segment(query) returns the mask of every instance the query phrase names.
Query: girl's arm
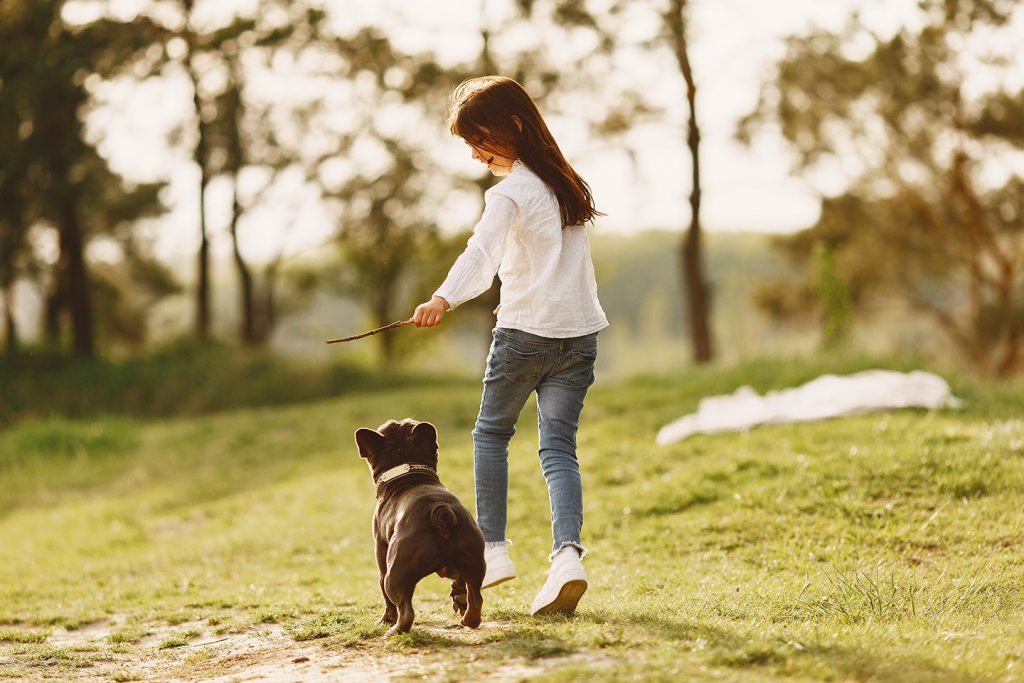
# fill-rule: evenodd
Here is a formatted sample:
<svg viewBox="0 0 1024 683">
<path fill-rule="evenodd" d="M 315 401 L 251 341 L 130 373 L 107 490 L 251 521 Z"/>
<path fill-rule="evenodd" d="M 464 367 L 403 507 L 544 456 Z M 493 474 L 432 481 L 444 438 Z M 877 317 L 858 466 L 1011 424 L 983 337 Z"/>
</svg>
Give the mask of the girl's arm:
<svg viewBox="0 0 1024 683">
<path fill-rule="evenodd" d="M 444 313 L 481 294 L 490 287 L 500 264 L 508 237 L 514 226 L 518 207 L 511 198 L 492 192 L 486 200 L 484 211 L 471 236 L 463 253 L 459 256 L 442 285 L 437 289 L 431 300 L 418 306 L 412 318 L 417 326 L 433 326 L 439 324 Z"/>
</svg>

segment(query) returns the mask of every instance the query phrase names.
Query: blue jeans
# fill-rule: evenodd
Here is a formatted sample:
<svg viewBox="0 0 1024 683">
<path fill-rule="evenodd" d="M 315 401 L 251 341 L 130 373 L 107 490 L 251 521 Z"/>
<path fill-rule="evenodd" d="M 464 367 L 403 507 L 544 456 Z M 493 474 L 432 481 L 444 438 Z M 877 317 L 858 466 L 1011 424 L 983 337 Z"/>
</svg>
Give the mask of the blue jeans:
<svg viewBox="0 0 1024 683">
<path fill-rule="evenodd" d="M 566 545 L 574 546 L 583 556 L 586 552 L 580 541 L 583 518 L 581 473 L 576 456 L 576 436 L 585 395 L 594 381 L 594 368 L 597 352 L 597 333 L 568 339 L 547 338 L 512 329 L 498 328 L 493 331 L 493 340 L 488 357 L 480 410 L 473 433 L 477 519 L 488 546 L 506 544 L 508 473 L 508 445 L 522 409 L 532 392 L 537 392 L 540 465 L 547 484 L 552 518 L 553 554 Z"/>
</svg>

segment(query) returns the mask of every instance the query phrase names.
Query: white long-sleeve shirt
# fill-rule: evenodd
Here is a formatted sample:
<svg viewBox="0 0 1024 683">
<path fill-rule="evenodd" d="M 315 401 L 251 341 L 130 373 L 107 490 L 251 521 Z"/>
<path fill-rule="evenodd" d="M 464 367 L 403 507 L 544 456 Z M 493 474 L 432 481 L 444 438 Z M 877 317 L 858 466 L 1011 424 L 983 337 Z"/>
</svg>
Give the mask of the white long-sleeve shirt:
<svg viewBox="0 0 1024 683">
<path fill-rule="evenodd" d="M 587 231 L 584 226 L 562 227 L 560 208 L 555 193 L 522 161 L 515 161 L 508 176 L 485 193 L 485 209 L 464 250 L 435 294 L 442 297 L 454 308 L 486 291 L 497 273 L 501 281 L 500 302 L 496 325 L 551 338 L 567 338 L 590 334 L 606 327 L 609 323 L 599 302 Z"/>
</svg>

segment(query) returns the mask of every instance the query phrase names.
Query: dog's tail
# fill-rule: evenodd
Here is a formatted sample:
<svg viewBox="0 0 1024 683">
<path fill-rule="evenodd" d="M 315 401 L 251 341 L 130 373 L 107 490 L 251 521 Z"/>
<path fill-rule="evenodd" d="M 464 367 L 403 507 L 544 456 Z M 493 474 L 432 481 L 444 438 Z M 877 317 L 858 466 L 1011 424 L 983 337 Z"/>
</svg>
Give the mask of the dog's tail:
<svg viewBox="0 0 1024 683">
<path fill-rule="evenodd" d="M 441 501 L 435 503 L 430 507 L 429 516 L 431 523 L 438 531 L 443 539 L 448 539 L 452 531 L 457 526 L 457 519 L 455 511 L 449 503 Z"/>
</svg>

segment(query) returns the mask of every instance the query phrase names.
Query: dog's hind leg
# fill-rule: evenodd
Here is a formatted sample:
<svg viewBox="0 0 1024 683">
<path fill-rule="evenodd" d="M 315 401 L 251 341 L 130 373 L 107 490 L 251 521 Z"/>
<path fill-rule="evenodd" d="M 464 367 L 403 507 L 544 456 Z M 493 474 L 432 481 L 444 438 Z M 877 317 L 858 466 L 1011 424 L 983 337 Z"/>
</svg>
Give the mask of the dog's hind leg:
<svg viewBox="0 0 1024 683">
<path fill-rule="evenodd" d="M 382 544 L 377 544 L 375 551 L 375 555 L 379 570 L 379 580 L 380 588 L 385 604 L 385 610 L 378 623 L 395 624 L 397 620 L 397 609 L 395 604 L 391 601 L 385 588 L 385 578 L 387 570 L 387 563 L 386 558 L 387 550 L 387 546 Z"/>
<path fill-rule="evenodd" d="M 385 578 L 385 589 L 387 595 L 397 608 L 397 621 L 385 635 L 389 636 L 399 632 L 404 633 L 409 632 L 415 617 L 415 613 L 412 604 L 413 593 L 417 582 L 424 576 L 419 573 L 403 572 L 393 565 L 392 570 Z"/>
<path fill-rule="evenodd" d="M 383 614 L 379 620 L 379 623 L 388 624 L 395 624 L 397 620 L 397 607 L 388 597 L 385 587 L 385 579 L 383 575 L 380 578 L 380 583 L 381 591 L 383 595 L 385 603 L 385 609 Z"/>
</svg>

